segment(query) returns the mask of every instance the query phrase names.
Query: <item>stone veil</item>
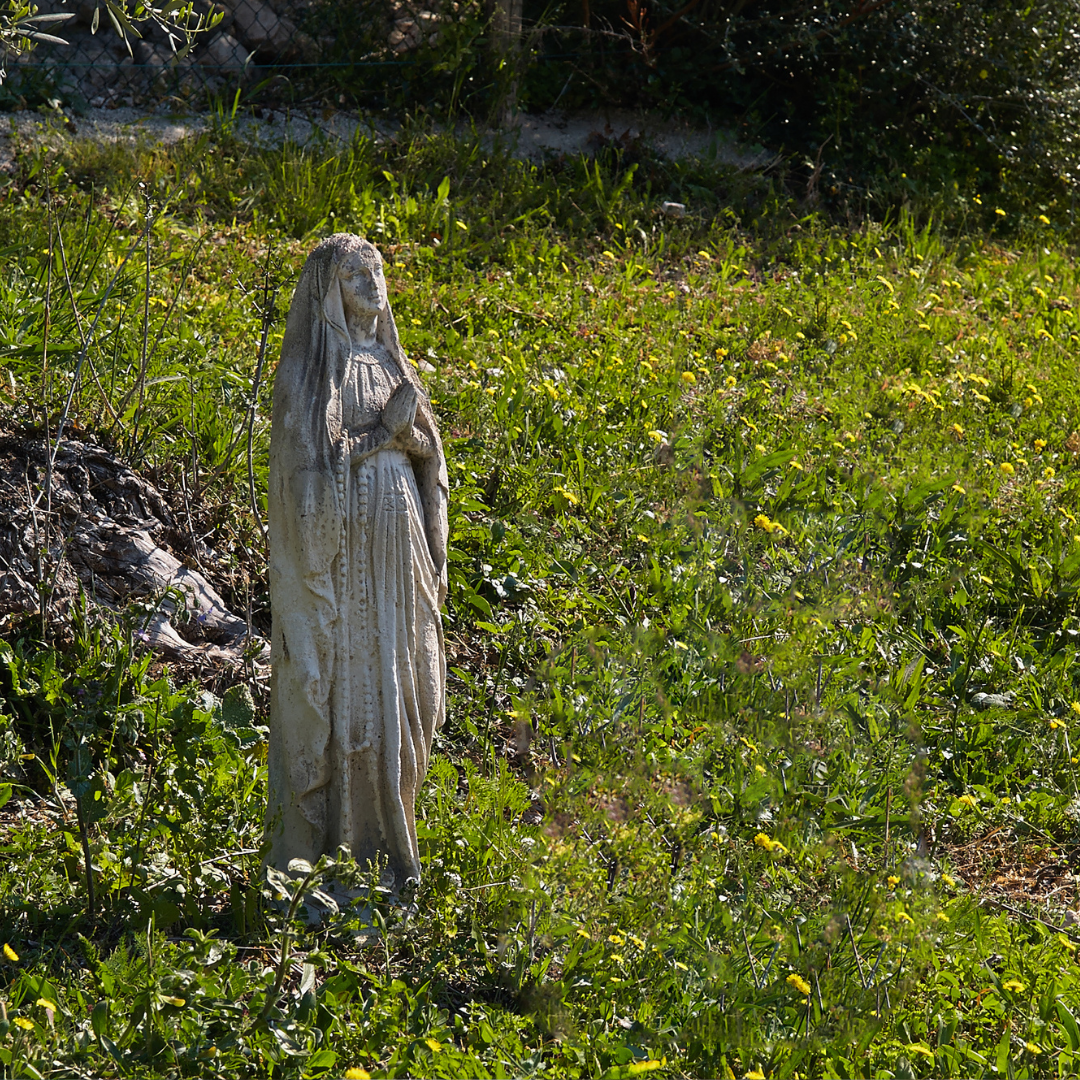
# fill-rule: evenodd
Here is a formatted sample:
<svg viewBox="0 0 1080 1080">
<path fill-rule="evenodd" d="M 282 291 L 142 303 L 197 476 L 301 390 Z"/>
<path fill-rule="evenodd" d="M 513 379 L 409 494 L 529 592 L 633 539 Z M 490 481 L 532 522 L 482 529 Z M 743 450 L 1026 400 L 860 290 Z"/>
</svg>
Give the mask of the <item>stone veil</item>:
<svg viewBox="0 0 1080 1080">
<path fill-rule="evenodd" d="M 421 874 L 414 815 L 415 798 L 426 772 L 433 735 L 445 716 L 445 661 L 440 610 L 446 591 L 447 471 L 435 418 L 418 376 L 403 351 L 387 298 L 378 249 L 359 237 L 341 233 L 324 240 L 308 256 L 293 297 L 274 384 L 268 496 L 272 619 L 272 673 L 267 827 L 270 864 L 285 871 L 291 859 L 314 860 L 346 843 L 360 863 L 381 856 L 389 872 L 386 883 L 396 890 Z"/>
</svg>

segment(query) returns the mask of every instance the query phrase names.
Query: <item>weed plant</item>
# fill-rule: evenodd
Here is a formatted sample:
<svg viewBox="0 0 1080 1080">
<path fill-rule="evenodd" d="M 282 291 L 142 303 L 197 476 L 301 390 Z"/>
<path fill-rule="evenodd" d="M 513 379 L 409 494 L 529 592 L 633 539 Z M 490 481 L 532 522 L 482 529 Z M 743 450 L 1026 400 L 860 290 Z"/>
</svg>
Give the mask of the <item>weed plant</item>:
<svg viewBox="0 0 1080 1080">
<path fill-rule="evenodd" d="M 843 226 L 800 211 L 757 177 L 642 157 L 519 163 L 499 147 L 406 131 L 390 145 L 359 140 L 347 150 L 252 150 L 223 137 L 155 151 L 73 147 L 61 157 L 27 156 L 1 191 L 0 351 L 8 425 L 96 435 L 167 486 L 184 487 L 214 524 L 215 559 L 245 576 L 254 624 L 268 628 L 261 533 L 273 368 L 292 284 L 315 239 L 339 229 L 366 234 L 383 248 L 396 320 L 440 415 L 451 476 L 450 711 L 417 812 L 425 876 L 408 911 L 375 901 L 381 933 L 368 936 L 348 912 L 314 928 L 265 900 L 260 871 L 267 699 L 257 670 L 218 674 L 219 697 L 178 677 L 138 644 L 138 611 L 115 617 L 81 605 L 69 633 L 52 637 L 34 620 L 8 622 L 0 649 L 2 822 L 0 1067 L 10 1076 L 639 1076 L 1066 1076 L 1080 1071 L 1080 978 L 1075 887 L 1080 557 L 1077 266 L 1053 220 L 1006 221 L 1010 234 L 918 224 L 915 216 Z M 678 221 L 658 213 L 664 198 L 689 204 Z"/>
</svg>

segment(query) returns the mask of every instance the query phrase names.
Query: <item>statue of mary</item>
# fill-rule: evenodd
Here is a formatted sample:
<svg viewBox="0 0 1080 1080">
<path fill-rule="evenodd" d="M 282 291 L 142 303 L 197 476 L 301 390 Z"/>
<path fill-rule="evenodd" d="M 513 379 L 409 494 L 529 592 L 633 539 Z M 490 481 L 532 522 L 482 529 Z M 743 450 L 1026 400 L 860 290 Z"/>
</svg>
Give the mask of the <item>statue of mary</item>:
<svg viewBox="0 0 1080 1080">
<path fill-rule="evenodd" d="M 413 805 L 427 768 L 434 731 L 445 719 L 445 663 L 440 608 L 446 594 L 447 472 L 436 422 L 427 395 L 403 351 L 387 297 L 380 254 L 372 244 L 351 234 L 337 234 L 321 242 L 308 257 L 293 297 L 275 379 L 269 473 L 270 586 L 273 624 L 268 813 L 269 863 L 283 872 L 296 857 L 312 862 L 344 843 L 361 863 L 380 857 L 388 871 L 384 883 L 396 890 L 421 874 Z"/>
</svg>

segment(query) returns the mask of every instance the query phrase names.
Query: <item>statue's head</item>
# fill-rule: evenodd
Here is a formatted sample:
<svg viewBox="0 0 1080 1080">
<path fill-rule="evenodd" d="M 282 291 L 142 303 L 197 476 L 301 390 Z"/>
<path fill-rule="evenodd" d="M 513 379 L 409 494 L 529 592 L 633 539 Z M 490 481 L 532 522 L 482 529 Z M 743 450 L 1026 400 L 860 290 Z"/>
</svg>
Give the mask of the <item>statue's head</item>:
<svg viewBox="0 0 1080 1080">
<path fill-rule="evenodd" d="M 362 239 L 359 244 L 346 250 L 342 259 L 338 262 L 337 275 L 341 290 L 342 303 L 347 316 L 366 317 L 377 316 L 387 308 L 387 295 L 381 256 L 375 246 Z"/>
<path fill-rule="evenodd" d="M 388 333 L 392 324 L 381 255 L 372 243 L 356 235 L 340 233 L 323 240 L 310 255 L 298 286 L 298 294 L 309 296 L 317 312 L 321 306 L 322 316 L 334 331 L 348 342 L 351 328 L 356 326 L 377 327 L 380 343 L 390 347 L 383 339 Z"/>
</svg>

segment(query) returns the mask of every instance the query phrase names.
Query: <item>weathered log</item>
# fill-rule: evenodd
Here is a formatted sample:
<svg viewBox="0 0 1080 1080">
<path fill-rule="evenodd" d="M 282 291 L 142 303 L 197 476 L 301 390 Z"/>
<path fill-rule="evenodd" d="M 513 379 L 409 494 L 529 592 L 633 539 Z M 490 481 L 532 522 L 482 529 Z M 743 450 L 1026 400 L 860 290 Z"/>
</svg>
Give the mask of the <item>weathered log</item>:
<svg viewBox="0 0 1080 1080">
<path fill-rule="evenodd" d="M 268 644 L 252 633 L 247 622 L 232 613 L 206 574 L 185 565 L 168 547 L 167 537 L 177 526 L 162 493 L 113 455 L 89 442 L 65 439 L 50 466 L 50 449 L 40 435 L 0 434 L 0 622 L 16 614 L 43 611 L 50 621 L 64 621 L 81 589 L 90 601 L 116 611 L 133 601 L 156 601 L 139 626 L 142 639 L 152 647 L 185 659 L 239 659 L 250 645 L 268 659 Z"/>
</svg>

